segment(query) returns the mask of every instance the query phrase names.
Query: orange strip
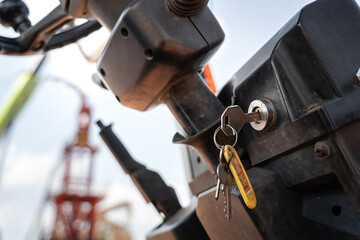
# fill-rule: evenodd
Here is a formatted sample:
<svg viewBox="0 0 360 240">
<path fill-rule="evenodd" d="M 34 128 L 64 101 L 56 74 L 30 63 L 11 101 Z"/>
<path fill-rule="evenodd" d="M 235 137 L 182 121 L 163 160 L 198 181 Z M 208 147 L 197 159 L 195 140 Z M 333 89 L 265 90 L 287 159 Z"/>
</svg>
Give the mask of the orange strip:
<svg viewBox="0 0 360 240">
<path fill-rule="evenodd" d="M 216 88 L 214 80 L 210 69 L 209 64 L 205 66 L 204 70 L 204 74 L 206 82 L 208 86 L 212 91 L 214 93 L 216 93 Z"/>
</svg>

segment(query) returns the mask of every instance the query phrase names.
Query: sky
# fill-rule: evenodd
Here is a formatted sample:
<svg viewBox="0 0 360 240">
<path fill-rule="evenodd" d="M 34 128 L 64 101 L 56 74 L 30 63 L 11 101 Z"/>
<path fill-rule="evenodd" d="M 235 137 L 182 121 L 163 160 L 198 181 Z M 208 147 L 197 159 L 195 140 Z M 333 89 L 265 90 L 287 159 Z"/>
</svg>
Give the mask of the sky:
<svg viewBox="0 0 360 240">
<path fill-rule="evenodd" d="M 102 119 L 105 124 L 114 123 L 113 128 L 135 159 L 144 164 L 150 169 L 157 171 L 169 185 L 173 186 L 183 206 L 189 204 L 190 196 L 180 146 L 171 143 L 177 127 L 175 120 L 165 106 L 159 106 L 147 112 L 139 112 L 122 106 L 109 91 L 101 89 L 91 82 L 91 76 L 96 70 L 96 66 L 87 62 L 79 52 L 77 46 L 73 44 L 67 47 L 53 51 L 49 55 L 40 77 L 40 82 L 34 94 L 11 128 L 8 138 L 0 142 L 0 151 L 7 147 L 7 156 L 3 165 L 0 184 L 0 240 L 12 239 L 16 240 L 33 239 L 31 230 L 36 224 L 39 214 L 43 209 L 45 196 L 48 192 L 52 171 L 61 159 L 64 146 L 72 140 L 76 132 L 77 116 L 80 106 L 80 100 L 75 91 L 61 82 L 53 81 L 55 77 L 70 81 L 84 91 L 92 108 L 93 120 Z M 226 35 L 224 43 L 210 63 L 217 87 L 219 90 L 243 64 L 252 56 L 298 11 L 311 0 L 290 1 L 286 0 L 216 0 L 209 3 Z M 104 207 L 121 202 L 131 202 L 133 213 L 129 221 L 121 210 L 108 216 L 128 226 L 134 239 L 144 239 L 147 233 L 162 221 L 153 206 L 147 204 L 117 163 L 98 135 L 98 128 L 94 123 L 90 130 L 90 142 L 100 149 L 96 157 L 95 176 L 95 188 L 106 196 L 100 207 Z M 20 73 L 29 69 L 39 57 L 16 57 L 0 56 L 0 107 L 13 86 L 16 79 Z M 57 0 L 27 0 L 30 11 L 30 19 L 35 22 L 57 5 Z M 11 34 L 8 30 L 0 27 L 0 35 Z M 100 34 L 105 39 L 108 34 L 104 29 Z M 97 36 L 94 41 L 99 45 L 102 43 Z"/>
</svg>

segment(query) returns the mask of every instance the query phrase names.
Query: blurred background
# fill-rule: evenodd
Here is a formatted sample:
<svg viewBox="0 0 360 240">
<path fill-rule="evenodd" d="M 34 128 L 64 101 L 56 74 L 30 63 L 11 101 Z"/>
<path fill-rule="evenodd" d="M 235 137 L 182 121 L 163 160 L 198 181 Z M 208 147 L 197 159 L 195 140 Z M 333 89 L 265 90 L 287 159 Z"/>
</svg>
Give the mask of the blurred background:
<svg viewBox="0 0 360 240">
<path fill-rule="evenodd" d="M 113 129 L 122 140 L 134 158 L 160 174 L 168 185 L 174 187 L 182 205 L 186 206 L 191 200 L 180 146 L 172 144 L 172 137 L 178 129 L 175 120 L 164 105 L 146 112 L 138 112 L 122 106 L 109 91 L 103 90 L 92 82 L 91 77 L 96 71 L 96 64 L 87 62 L 76 43 L 49 53 L 38 75 L 38 84 L 29 100 L 9 129 L 0 139 L 0 239 L 8 240 L 38 239 L 40 231 L 50 231 L 54 223 L 55 209 L 53 204 L 46 200 L 56 184 L 56 169 L 61 168 L 65 146 L 73 141 L 78 129 L 78 117 L 81 106 L 81 99 L 77 91 L 63 82 L 69 82 L 83 92 L 92 111 L 92 121 L 89 131 L 89 142 L 98 149 L 95 158 L 93 192 L 105 197 L 99 204 L 99 210 L 121 203 L 129 204 L 131 209 L 130 213 L 123 208 L 107 213 L 107 218 L 123 227 L 132 239 L 144 239 L 147 233 L 163 221 L 153 206 L 147 204 L 130 179 L 122 170 L 98 135 L 99 130 L 94 121 L 102 119 L 105 124 L 113 123 Z M 298 11 L 312 0 L 289 1 L 285 0 L 211 0 L 209 5 L 218 19 L 226 34 L 225 42 L 209 64 L 218 90 L 222 87 L 241 66 L 251 57 Z M 20 74 L 33 70 L 43 56 L 28 56 L 24 57 L 0 56 L 0 108 L 5 103 L 15 86 Z M 35 23 L 48 13 L 58 4 L 58 0 L 27 0 L 26 2 L 30 10 L 30 20 Z M 86 53 L 91 53 L 104 43 L 109 35 L 105 28 L 79 42 Z M 1 26 L 0 36 L 18 36 L 12 31 Z"/>
</svg>

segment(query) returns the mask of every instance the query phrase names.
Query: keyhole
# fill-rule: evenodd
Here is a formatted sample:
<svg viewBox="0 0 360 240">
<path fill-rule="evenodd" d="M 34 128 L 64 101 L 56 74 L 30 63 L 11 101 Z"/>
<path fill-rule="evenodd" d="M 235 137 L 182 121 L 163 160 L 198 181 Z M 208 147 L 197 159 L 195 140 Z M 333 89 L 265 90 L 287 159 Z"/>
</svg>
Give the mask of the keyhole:
<svg viewBox="0 0 360 240">
<path fill-rule="evenodd" d="M 260 113 L 260 109 L 261 108 L 257 107 L 252 111 L 255 112 L 256 112 Z M 261 124 L 261 122 L 259 121 L 255 121 L 256 124 Z"/>
<path fill-rule="evenodd" d="M 332 214 L 335 216 L 339 216 L 341 214 L 342 210 L 341 206 L 337 205 L 334 205 L 332 208 Z"/>
</svg>

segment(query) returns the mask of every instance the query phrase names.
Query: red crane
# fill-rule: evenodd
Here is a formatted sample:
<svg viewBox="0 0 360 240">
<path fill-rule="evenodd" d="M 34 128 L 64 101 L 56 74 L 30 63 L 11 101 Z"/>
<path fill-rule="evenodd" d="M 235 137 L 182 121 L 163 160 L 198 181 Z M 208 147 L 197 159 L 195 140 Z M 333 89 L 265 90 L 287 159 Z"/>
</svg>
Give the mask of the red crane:
<svg viewBox="0 0 360 240">
<path fill-rule="evenodd" d="M 93 239 L 96 217 L 96 205 L 103 197 L 90 192 L 93 178 L 94 158 L 97 149 L 88 143 L 88 133 L 91 116 L 91 112 L 86 102 L 83 94 L 81 92 L 82 106 L 79 115 L 78 128 L 78 132 L 73 142 L 65 147 L 64 160 L 65 169 L 62 180 L 62 184 L 60 192 L 53 196 L 53 200 L 56 206 L 56 216 L 54 226 L 51 237 L 52 240 L 59 239 Z"/>
</svg>

